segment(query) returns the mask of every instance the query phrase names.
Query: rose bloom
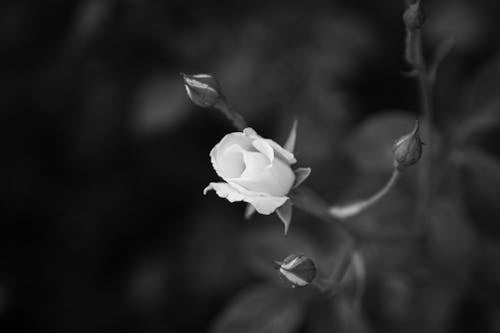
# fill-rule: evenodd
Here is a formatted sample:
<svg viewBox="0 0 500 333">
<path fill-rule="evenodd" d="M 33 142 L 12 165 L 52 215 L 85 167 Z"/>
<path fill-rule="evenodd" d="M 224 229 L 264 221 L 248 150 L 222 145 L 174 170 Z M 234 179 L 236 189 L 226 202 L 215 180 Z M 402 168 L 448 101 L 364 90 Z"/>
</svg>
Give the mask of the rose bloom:
<svg viewBox="0 0 500 333">
<path fill-rule="evenodd" d="M 231 202 L 244 201 L 253 206 L 257 212 L 267 215 L 271 214 L 288 200 L 287 195 L 294 185 L 296 177 L 290 166 L 296 162 L 294 155 L 272 140 L 260 137 L 253 129 L 247 128 L 242 131 L 228 134 L 213 148 L 210 154 L 212 164 L 216 172 L 225 182 L 211 183 L 204 189 L 204 194 L 211 189 L 215 190 L 219 197 L 225 198 Z"/>
</svg>

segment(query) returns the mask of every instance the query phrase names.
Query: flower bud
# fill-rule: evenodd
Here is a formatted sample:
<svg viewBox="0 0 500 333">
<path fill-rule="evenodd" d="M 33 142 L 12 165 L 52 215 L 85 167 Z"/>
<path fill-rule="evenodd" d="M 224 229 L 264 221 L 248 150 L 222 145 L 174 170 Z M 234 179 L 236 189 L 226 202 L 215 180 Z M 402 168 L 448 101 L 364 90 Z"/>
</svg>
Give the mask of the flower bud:
<svg viewBox="0 0 500 333">
<path fill-rule="evenodd" d="M 312 259 L 302 255 L 296 255 L 292 254 L 287 257 L 281 262 L 278 261 L 274 262 L 278 265 L 278 269 L 283 280 L 290 284 L 292 288 L 299 287 L 304 287 L 312 282 L 316 275 L 316 268 Z"/>
<path fill-rule="evenodd" d="M 402 170 L 418 162 L 421 156 L 422 152 L 422 146 L 423 144 L 420 138 L 419 129 L 419 122 L 420 121 L 416 120 L 415 126 L 411 133 L 403 136 L 396 141 L 393 147 L 394 161 L 394 165 L 398 170 Z"/>
<path fill-rule="evenodd" d="M 403 15 L 403 20 L 407 29 L 413 31 L 421 28 L 425 20 L 425 14 L 423 10 L 423 6 L 421 4 L 421 0 L 418 0 L 414 3 L 409 5 Z"/>
<path fill-rule="evenodd" d="M 202 74 L 190 75 L 181 73 L 184 81 L 187 94 L 191 101 L 195 104 L 201 107 L 210 107 L 214 106 L 219 102 L 224 101 L 224 97 L 221 92 L 221 88 L 219 83 L 213 76 L 206 74 Z"/>
</svg>

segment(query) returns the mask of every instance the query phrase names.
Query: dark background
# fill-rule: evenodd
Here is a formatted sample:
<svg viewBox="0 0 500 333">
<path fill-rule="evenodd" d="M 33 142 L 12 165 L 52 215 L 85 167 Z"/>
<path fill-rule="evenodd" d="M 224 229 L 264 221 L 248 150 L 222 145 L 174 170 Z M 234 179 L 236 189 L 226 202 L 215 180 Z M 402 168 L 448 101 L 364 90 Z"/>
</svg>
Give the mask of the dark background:
<svg viewBox="0 0 500 333">
<path fill-rule="evenodd" d="M 257 216 L 250 222 L 243 220 L 243 204 L 231 204 L 212 193 L 204 197 L 201 190 L 216 178 L 207 153 L 232 127 L 218 112 L 195 107 L 187 100 L 179 72 L 216 74 L 232 104 L 260 134 L 283 143 L 295 116 L 299 119 L 297 155 L 300 165 L 313 167 L 309 184 L 331 202 L 364 196 L 379 188 L 391 173 L 391 142 L 410 129 L 419 106 L 415 81 L 402 75 L 408 68 L 404 59 L 403 1 L 308 1 L 301 6 L 288 1 L 220 1 L 89 0 L 85 1 L 3 1 L 0 5 L 0 132 L 1 137 L 0 320 L 2 331 L 101 332 L 204 332 L 213 327 L 235 295 L 258 283 L 283 288 L 267 263 L 314 244 L 326 256 L 335 239 L 332 228 L 296 210 L 288 238 L 283 238 L 281 222 L 274 216 Z M 497 133 L 500 80 L 500 1 L 424 1 L 428 20 L 424 27 L 425 53 L 430 60 L 440 42 L 453 35 L 456 45 L 439 70 L 435 93 L 435 156 L 457 150 L 434 201 L 439 211 L 427 246 L 399 242 L 365 245 L 368 275 L 361 315 L 346 314 L 343 306 L 318 303 L 302 311 L 296 326 L 288 330 L 279 325 L 272 332 L 376 331 L 393 332 L 500 332 L 500 232 L 498 138 Z M 352 222 L 374 230 L 404 227 L 412 220 L 417 172 L 411 169 L 384 203 Z M 464 133 L 463 126 L 474 130 L 456 145 L 455 133 Z"/>
</svg>

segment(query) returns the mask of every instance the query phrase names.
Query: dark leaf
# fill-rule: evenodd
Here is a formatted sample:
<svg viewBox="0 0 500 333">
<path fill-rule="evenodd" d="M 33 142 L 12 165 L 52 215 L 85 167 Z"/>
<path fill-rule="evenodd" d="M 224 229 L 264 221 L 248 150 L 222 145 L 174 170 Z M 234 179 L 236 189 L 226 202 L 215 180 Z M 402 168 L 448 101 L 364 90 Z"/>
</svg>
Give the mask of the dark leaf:
<svg viewBox="0 0 500 333">
<path fill-rule="evenodd" d="M 436 199 L 433 203 L 431 219 L 430 218 L 429 241 L 430 249 L 432 253 L 434 261 L 438 270 L 448 275 L 452 281 L 459 284 L 464 282 L 470 271 L 474 253 L 476 236 L 472 227 L 464 212 L 463 208 L 459 203 L 460 201 L 448 199 Z"/>
<path fill-rule="evenodd" d="M 214 333 L 232 333 L 236 332 L 241 333 L 288 333 L 297 332 L 304 316 L 301 300 L 285 289 L 279 288 L 268 285 L 258 285 L 247 289 L 233 299 L 218 319 L 212 331 Z"/>
<path fill-rule="evenodd" d="M 403 135 L 408 133 L 413 127 L 415 120 L 415 116 L 407 112 L 396 111 L 392 112 L 384 113 L 372 117 L 364 121 L 347 141 L 346 149 L 361 169 L 374 171 L 381 170 L 391 170 L 393 162 L 393 154 L 392 150 L 394 142 Z"/>
<path fill-rule="evenodd" d="M 478 226 L 484 231 L 493 232 L 497 235 L 500 235 L 500 227 L 497 222 L 500 218 L 500 209 L 498 193 L 500 186 L 500 160 L 494 156 L 477 149 L 470 148 L 466 150 L 457 158 L 457 162 L 461 165 L 463 173 L 464 196 L 471 215 Z"/>
</svg>

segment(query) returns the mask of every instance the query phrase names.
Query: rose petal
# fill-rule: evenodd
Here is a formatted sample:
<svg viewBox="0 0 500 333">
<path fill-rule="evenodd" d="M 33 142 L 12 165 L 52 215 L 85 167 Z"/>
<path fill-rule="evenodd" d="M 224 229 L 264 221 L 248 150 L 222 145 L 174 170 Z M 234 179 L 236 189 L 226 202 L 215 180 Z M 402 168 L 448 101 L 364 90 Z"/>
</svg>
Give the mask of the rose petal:
<svg viewBox="0 0 500 333">
<path fill-rule="evenodd" d="M 249 127 L 248 127 L 243 130 L 243 134 L 250 139 L 254 139 L 261 138 L 256 132 L 256 131 Z"/>
<path fill-rule="evenodd" d="M 288 197 L 262 197 L 259 196 L 255 197 L 246 197 L 244 200 L 252 205 L 256 209 L 258 213 L 265 215 L 269 215 L 275 211 L 279 207 L 285 203 L 288 199 Z"/>
<path fill-rule="evenodd" d="M 288 151 L 279 145 L 279 144 L 274 141 L 270 139 L 265 139 L 274 150 L 277 155 L 283 160 L 287 162 L 291 165 L 292 164 L 296 163 L 297 161 L 294 156 L 294 154 Z"/>
<path fill-rule="evenodd" d="M 244 199 L 244 195 L 240 194 L 236 189 L 232 187 L 227 183 L 222 182 L 216 183 L 211 182 L 203 191 L 203 194 L 206 195 L 206 193 L 210 190 L 215 190 L 218 196 L 222 198 L 226 198 L 228 201 L 232 202 L 243 201 Z"/>
<path fill-rule="evenodd" d="M 227 178 L 229 179 L 224 179 L 225 181 L 239 192 L 246 196 L 269 196 L 269 194 L 262 192 L 254 191 L 250 190 L 239 184 L 233 179 Z"/>
<path fill-rule="evenodd" d="M 232 177 L 224 173 L 227 170 L 223 167 L 225 166 L 224 159 L 224 154 L 228 148 L 234 145 L 240 146 L 244 150 L 254 150 L 250 140 L 242 133 L 236 132 L 227 134 L 210 152 L 211 161 L 212 165 L 218 176 L 224 179 Z M 241 164 L 242 170 L 244 169 L 243 160 L 241 160 Z M 226 163 L 229 165 L 231 163 Z"/>
<path fill-rule="evenodd" d="M 235 144 L 226 149 L 218 159 L 218 167 L 221 172 L 225 177 L 234 178 L 240 177 L 245 170 L 246 164 L 244 161 L 244 155 L 245 151 L 239 146 Z"/>
<path fill-rule="evenodd" d="M 233 145 L 226 150 L 225 155 L 223 159 L 224 164 L 233 162 L 237 165 L 234 167 L 228 166 L 224 171 L 224 175 L 229 179 L 248 178 L 252 178 L 259 175 L 264 170 L 270 165 L 270 162 L 266 156 L 259 152 L 251 152 L 243 150 L 239 145 Z M 233 155 L 237 155 L 238 158 L 242 159 L 244 163 L 240 166 L 237 159 L 232 158 Z M 231 169 L 235 169 L 236 168 L 240 168 L 242 169 L 237 169 L 239 172 L 230 173 Z"/>
<path fill-rule="evenodd" d="M 204 189 L 203 193 L 206 194 L 210 190 L 215 190 L 218 196 L 226 199 L 231 202 L 244 201 L 250 204 L 255 208 L 257 212 L 264 215 L 268 215 L 272 213 L 279 207 L 285 203 L 288 198 L 286 197 L 258 196 L 247 196 L 240 193 L 233 187 L 227 183 L 219 182 L 221 183 L 211 183 Z"/>
<path fill-rule="evenodd" d="M 263 139 L 259 139 L 252 141 L 252 145 L 269 160 L 269 163 L 272 163 L 274 159 L 274 151 L 272 147 Z"/>
<path fill-rule="evenodd" d="M 258 152 L 242 152 L 243 156 L 243 160 L 245 165 L 245 169 L 239 178 L 252 178 L 257 176 L 265 170 L 270 164 L 269 160 L 262 154 Z"/>
<path fill-rule="evenodd" d="M 280 197 L 286 195 L 291 189 L 295 179 L 295 175 L 287 163 L 279 159 L 276 159 L 271 167 L 263 169 L 258 173 L 251 175 L 251 177 L 228 178 L 227 181 L 241 186 L 248 190 L 261 193 L 266 193 L 267 195 Z"/>
<path fill-rule="evenodd" d="M 280 158 L 288 162 L 288 164 L 293 164 L 297 162 L 293 154 L 282 147 L 279 144 L 272 140 L 268 139 L 264 139 L 255 132 L 256 131 L 249 127 L 243 130 L 243 134 L 250 139 L 253 140 L 261 139 L 267 142 L 273 149 L 275 153 L 277 153 Z"/>
</svg>

